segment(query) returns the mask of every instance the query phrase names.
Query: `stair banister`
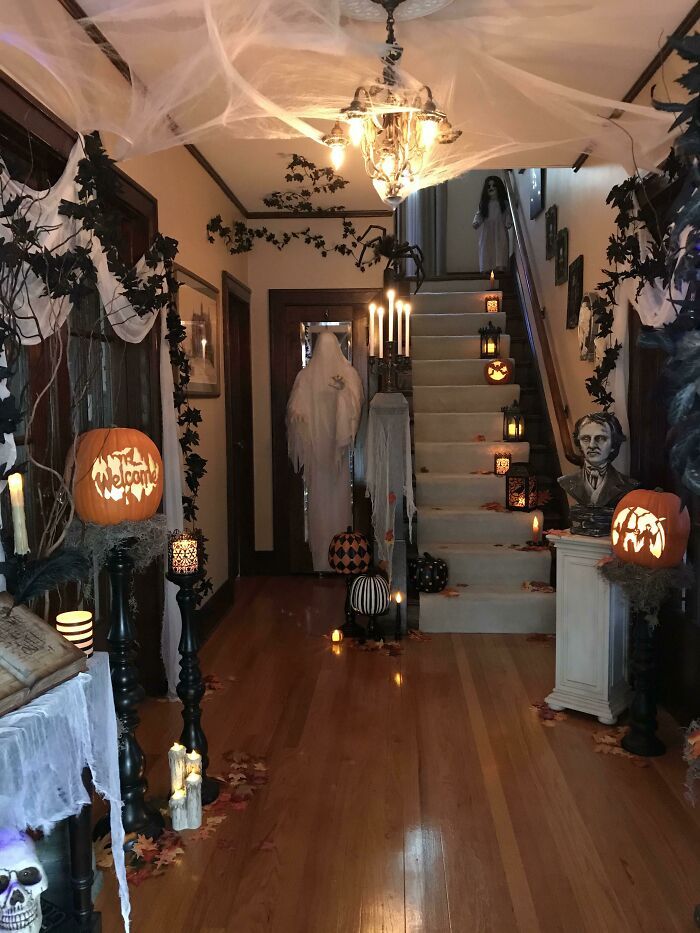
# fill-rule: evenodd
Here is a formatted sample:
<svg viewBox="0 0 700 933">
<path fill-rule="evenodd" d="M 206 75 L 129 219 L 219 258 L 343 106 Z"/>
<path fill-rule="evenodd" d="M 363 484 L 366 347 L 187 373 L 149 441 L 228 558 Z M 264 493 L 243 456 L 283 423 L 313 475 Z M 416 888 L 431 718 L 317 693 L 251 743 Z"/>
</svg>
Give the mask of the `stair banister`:
<svg viewBox="0 0 700 933">
<path fill-rule="evenodd" d="M 582 458 L 573 445 L 570 426 L 567 414 L 568 410 L 558 377 L 540 302 L 537 293 L 527 249 L 519 206 L 519 199 L 516 192 L 512 169 L 505 172 L 505 183 L 513 222 L 514 238 L 515 280 L 521 301 L 530 345 L 538 366 L 539 377 L 542 383 L 550 421 L 557 429 L 554 433 L 561 468 L 565 460 L 577 465 L 582 465 Z"/>
</svg>

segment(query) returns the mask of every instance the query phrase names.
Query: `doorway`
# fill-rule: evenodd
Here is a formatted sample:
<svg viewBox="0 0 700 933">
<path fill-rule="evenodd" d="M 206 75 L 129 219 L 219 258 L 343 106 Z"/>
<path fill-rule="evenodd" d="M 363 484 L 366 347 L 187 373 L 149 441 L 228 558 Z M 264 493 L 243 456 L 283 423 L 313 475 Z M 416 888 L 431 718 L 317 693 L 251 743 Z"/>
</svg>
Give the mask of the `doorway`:
<svg viewBox="0 0 700 933">
<path fill-rule="evenodd" d="M 378 298 L 379 289 L 352 289 L 320 290 L 270 290 L 269 298 L 272 407 L 274 548 L 276 573 L 312 573 L 311 553 L 307 544 L 304 479 L 294 472 L 287 453 L 286 406 L 296 376 L 310 356 L 315 336 L 322 330 L 330 327 L 338 336 L 341 348 L 359 373 L 367 400 L 368 372 L 367 341 L 367 305 Z M 365 497 L 364 477 L 356 469 L 353 484 L 353 518 L 355 527 L 368 532 L 370 526 L 368 501 Z"/>
<path fill-rule="evenodd" d="M 227 475 L 229 580 L 233 582 L 238 577 L 254 573 L 254 490 L 250 316 L 250 289 L 225 271 L 222 277 L 224 359 L 226 394 L 226 430 L 228 471 Z"/>
</svg>

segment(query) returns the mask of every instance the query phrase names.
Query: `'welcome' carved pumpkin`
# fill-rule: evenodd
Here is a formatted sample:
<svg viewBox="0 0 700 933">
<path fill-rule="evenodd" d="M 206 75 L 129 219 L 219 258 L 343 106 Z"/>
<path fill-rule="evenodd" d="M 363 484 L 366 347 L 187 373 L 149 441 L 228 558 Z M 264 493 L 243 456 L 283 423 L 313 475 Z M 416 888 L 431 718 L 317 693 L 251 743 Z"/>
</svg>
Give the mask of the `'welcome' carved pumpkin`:
<svg viewBox="0 0 700 933">
<path fill-rule="evenodd" d="M 690 530 L 690 518 L 687 508 L 681 508 L 681 501 L 677 495 L 659 490 L 634 490 L 622 498 L 614 513 L 611 531 L 613 551 L 621 560 L 649 568 L 663 568 L 674 567 L 681 563 L 687 546 Z"/>
<path fill-rule="evenodd" d="M 161 501 L 163 490 L 163 465 L 159 451 L 151 439 L 140 431 L 128 428 L 98 428 L 79 436 L 75 460 L 74 496 L 76 512 L 83 521 L 103 525 L 114 525 L 127 520 L 134 521 L 147 519 L 155 514 Z"/>
<path fill-rule="evenodd" d="M 448 579 L 448 568 L 446 562 L 425 552 L 423 556 L 410 559 L 408 563 L 408 575 L 409 581 L 418 592 L 433 593 L 441 592 L 446 586 Z"/>
<path fill-rule="evenodd" d="M 506 359 L 494 359 L 489 361 L 485 364 L 484 371 L 487 383 L 496 385 L 511 383 L 513 375 L 513 367 L 511 361 Z"/>
</svg>

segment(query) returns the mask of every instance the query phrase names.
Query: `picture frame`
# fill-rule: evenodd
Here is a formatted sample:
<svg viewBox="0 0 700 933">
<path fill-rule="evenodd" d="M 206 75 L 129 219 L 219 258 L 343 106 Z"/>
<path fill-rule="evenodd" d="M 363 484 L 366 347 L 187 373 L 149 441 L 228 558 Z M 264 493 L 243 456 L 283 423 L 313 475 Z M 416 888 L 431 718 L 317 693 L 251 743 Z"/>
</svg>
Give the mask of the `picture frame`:
<svg viewBox="0 0 700 933">
<path fill-rule="evenodd" d="M 558 229 L 558 208 L 555 203 L 547 209 L 545 215 L 545 256 L 546 260 L 550 260 L 554 258 L 556 253 L 556 240 Z"/>
<path fill-rule="evenodd" d="M 569 268 L 568 259 L 568 228 L 561 228 L 557 233 L 555 243 L 555 285 L 560 285 L 565 284 L 568 280 L 568 272 Z"/>
<path fill-rule="evenodd" d="M 583 279 L 584 259 L 583 255 L 579 255 L 570 265 L 568 269 L 568 279 L 567 312 L 566 325 L 567 329 L 575 329 L 579 327 L 579 319 L 583 298 Z"/>
<path fill-rule="evenodd" d="M 545 204 L 545 195 L 546 173 L 546 169 L 531 169 L 526 170 L 529 184 L 529 216 L 530 220 L 534 220 L 544 210 Z"/>
<path fill-rule="evenodd" d="M 190 362 L 190 379 L 187 392 L 190 397 L 213 398 L 221 395 L 221 365 L 219 343 L 221 316 L 218 289 L 202 278 L 176 264 L 174 268 L 175 279 L 180 284 L 177 293 L 177 306 L 186 335 L 182 346 Z"/>
<path fill-rule="evenodd" d="M 579 359 L 584 362 L 596 362 L 598 324 L 596 316 L 596 297 L 592 292 L 583 295 L 578 321 L 578 333 Z"/>
</svg>

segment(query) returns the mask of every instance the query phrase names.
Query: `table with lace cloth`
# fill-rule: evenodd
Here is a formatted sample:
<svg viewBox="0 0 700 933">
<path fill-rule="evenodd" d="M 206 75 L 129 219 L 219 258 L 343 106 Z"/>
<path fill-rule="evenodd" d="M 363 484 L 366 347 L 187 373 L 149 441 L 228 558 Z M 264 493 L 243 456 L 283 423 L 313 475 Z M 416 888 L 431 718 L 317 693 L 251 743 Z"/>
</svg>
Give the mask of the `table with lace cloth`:
<svg viewBox="0 0 700 933">
<path fill-rule="evenodd" d="M 83 780 L 84 769 L 89 768 L 95 790 L 109 802 L 113 851 L 125 931 L 129 929 L 129 899 L 123 853 L 124 831 L 122 822 L 118 759 L 118 736 L 108 657 L 107 653 L 96 653 L 88 662 L 88 672 L 81 673 L 0 719 L 0 772 L 3 776 L 0 792 L 0 827 L 23 830 L 27 827 L 40 829 L 47 833 L 61 820 L 78 815 L 91 801 Z"/>
</svg>

